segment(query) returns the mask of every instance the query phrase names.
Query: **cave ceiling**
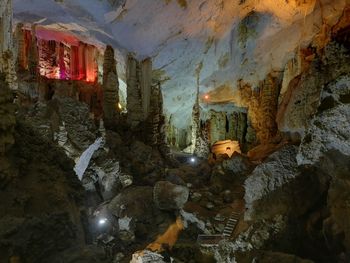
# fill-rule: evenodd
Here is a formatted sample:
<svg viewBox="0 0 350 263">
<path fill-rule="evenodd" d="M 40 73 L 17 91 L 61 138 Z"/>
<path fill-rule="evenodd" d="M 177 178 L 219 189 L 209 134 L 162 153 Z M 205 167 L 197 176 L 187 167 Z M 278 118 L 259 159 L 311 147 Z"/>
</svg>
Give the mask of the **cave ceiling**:
<svg viewBox="0 0 350 263">
<path fill-rule="evenodd" d="M 196 69 L 201 68 L 199 74 L 200 92 L 204 93 L 217 89 L 221 91 L 220 97 L 234 101 L 239 104 L 239 98 L 235 98 L 234 93 L 238 79 L 255 86 L 271 71 L 282 71 L 286 62 L 293 57 L 297 49 L 308 45 L 319 32 L 324 24 L 333 25 L 339 17 L 347 1 L 342 0 L 184 0 L 42 0 L 14 0 L 14 22 L 37 23 L 44 33 L 46 29 L 67 31 L 86 41 L 102 48 L 105 44 L 110 44 L 119 50 L 117 54 L 121 79 L 125 73 L 123 54 L 134 51 L 138 58 L 152 57 L 155 69 L 160 77 L 167 80 L 163 85 L 164 105 L 168 117 L 173 114 L 173 123 L 180 128 L 189 124 L 193 104 L 196 97 Z M 223 90 L 228 90 L 227 96 L 221 94 Z"/>
</svg>

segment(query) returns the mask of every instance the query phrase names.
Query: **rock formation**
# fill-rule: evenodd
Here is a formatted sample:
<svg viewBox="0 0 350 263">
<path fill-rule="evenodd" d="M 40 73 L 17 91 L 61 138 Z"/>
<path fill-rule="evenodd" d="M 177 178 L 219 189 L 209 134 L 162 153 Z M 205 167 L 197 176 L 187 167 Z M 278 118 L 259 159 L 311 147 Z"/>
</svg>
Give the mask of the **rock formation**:
<svg viewBox="0 0 350 263">
<path fill-rule="evenodd" d="M 153 86 L 152 86 L 150 102 L 150 113 L 148 117 L 146 122 L 147 130 L 147 142 L 152 145 L 156 145 L 160 144 L 161 140 L 161 130 L 163 125 L 162 121 L 164 117 L 163 114 L 163 106 L 162 99 L 163 101 L 160 84 L 157 85 Z"/>
<path fill-rule="evenodd" d="M 17 89 L 18 85 L 17 83 L 17 79 L 15 71 L 15 61 L 13 49 L 14 47 L 12 33 L 12 17 L 13 19 L 12 10 L 12 0 L 6 0 L 1 2 L 0 7 L 0 72 L 5 73 L 5 79 L 11 89 Z"/>
<path fill-rule="evenodd" d="M 127 65 L 127 101 L 128 121 L 133 127 L 146 120 L 149 115 L 150 111 L 151 90 L 152 70 L 152 63 L 151 59 L 146 59 L 140 62 L 136 60 L 132 54 L 128 54 Z"/>
<path fill-rule="evenodd" d="M 280 89 L 280 81 L 278 77 L 278 72 L 273 74 L 269 74 L 265 80 L 261 82 L 257 89 L 253 89 L 248 85 L 240 84 L 239 91 L 241 99 L 244 105 L 248 107 L 248 118 L 249 118 L 251 127 L 254 129 L 256 136 L 257 141 L 252 141 L 249 139 L 250 135 L 246 138 L 247 142 L 254 144 L 261 143 L 267 143 L 276 135 L 277 131 L 277 127 L 276 118 L 278 106 L 278 100 Z"/>
<path fill-rule="evenodd" d="M 322 55 L 312 54 L 316 57 L 306 68 L 301 75 L 296 76 L 290 83 L 280 105 L 277 117 L 278 126 L 281 131 L 288 133 L 296 133 L 302 136 L 306 128 L 311 117 L 316 113 L 319 103 L 322 86 L 334 80 L 338 77 L 350 71 L 349 65 L 350 57 L 347 50 L 341 45 L 333 42 L 326 46 Z"/>
<path fill-rule="evenodd" d="M 189 196 L 189 190 L 186 186 L 176 185 L 166 181 L 161 181 L 156 183 L 153 190 L 153 195 L 154 201 L 156 205 L 159 209 L 166 210 L 178 210 L 182 208 L 187 201 Z"/>
<path fill-rule="evenodd" d="M 15 115 L 15 104 L 13 104 L 13 95 L 5 79 L 5 75 L 2 73 L 0 73 L 0 155 L 3 155 L 8 148 L 14 143 L 14 135 L 13 137 L 15 122 L 16 124 Z"/>
<path fill-rule="evenodd" d="M 0 262 L 10 262 L 15 260 L 33 262 L 54 262 L 64 250 L 74 247 L 78 250 L 84 243 L 85 230 L 82 223 L 84 219 L 82 207 L 83 195 L 83 190 L 73 171 L 73 162 L 66 157 L 64 153 L 51 143 L 40 138 L 29 126 L 19 122 L 16 129 L 16 143 L 11 150 L 7 152 L 7 159 L 9 164 L 8 171 L 11 178 L 1 189 L 0 194 L 2 199 L 0 221 Z M 1 164 L 1 169 L 5 168 Z"/>
<path fill-rule="evenodd" d="M 316 170 L 319 176 L 325 176 L 319 180 L 329 180 L 329 187 L 327 199 L 327 205 L 330 212 L 330 217 L 324 221 L 323 228 L 326 233 L 327 239 L 332 240 L 330 246 L 337 246 L 340 241 L 345 248 L 348 254 L 350 250 L 350 223 L 348 219 L 350 213 L 349 202 L 349 198 L 350 189 L 349 185 L 350 179 L 350 139 L 349 135 L 350 125 L 350 75 L 345 75 L 327 85 L 323 90 L 321 96 L 321 102 L 318 108 L 318 112 L 314 117 L 305 133 L 297 156 L 298 164 L 304 167 L 311 167 Z M 338 240 L 340 235 L 344 237 Z"/>
<path fill-rule="evenodd" d="M 23 71 L 26 69 L 27 65 L 26 45 L 25 35 L 26 31 L 24 29 L 24 24 L 22 23 L 18 23 L 16 26 L 15 35 L 15 39 L 17 43 L 17 47 L 16 45 L 17 51 L 17 57 L 16 70 L 19 72 Z"/>
<path fill-rule="evenodd" d="M 107 125 L 115 120 L 118 116 L 119 108 L 118 110 L 119 96 L 119 85 L 116 64 L 113 47 L 107 45 L 104 56 L 103 73 L 103 98 L 104 120 Z"/>
</svg>

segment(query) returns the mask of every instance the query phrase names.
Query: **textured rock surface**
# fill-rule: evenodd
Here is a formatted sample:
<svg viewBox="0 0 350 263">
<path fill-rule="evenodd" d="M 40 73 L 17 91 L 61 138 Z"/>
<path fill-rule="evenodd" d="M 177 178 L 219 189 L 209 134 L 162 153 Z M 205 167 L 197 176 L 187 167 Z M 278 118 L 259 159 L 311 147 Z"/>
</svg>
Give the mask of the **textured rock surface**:
<svg viewBox="0 0 350 263">
<path fill-rule="evenodd" d="M 28 126 L 19 123 L 16 128 L 16 143 L 7 154 L 7 158 L 9 165 L 8 171 L 12 178 L 0 191 L 1 201 L 0 208 L 2 212 L 0 216 L 0 262 L 9 262 L 9 257 L 19 257 L 20 261 L 33 262 L 52 262 L 63 250 L 73 247 L 77 248 L 84 245 L 84 233 L 82 222 L 81 208 L 83 199 L 83 190 L 73 170 L 73 163 L 65 156 L 64 152 L 49 142 L 41 139 L 39 135 Z"/>
<path fill-rule="evenodd" d="M 308 129 L 303 139 L 297 156 L 298 164 L 304 167 L 312 167 L 317 170 L 320 174 L 325 174 L 330 177 L 330 184 L 328 194 L 327 205 L 331 214 L 328 222 L 331 226 L 328 234 L 336 240 L 336 236 L 343 235 L 342 242 L 347 251 L 350 252 L 350 224 L 348 219 L 350 215 L 349 196 L 350 190 L 350 136 L 350 106 L 349 102 L 350 90 L 350 83 L 349 76 L 347 75 L 330 84 L 323 90 L 320 104 L 319 111 L 312 120 Z M 326 221 L 324 227 L 327 229 Z"/>
<path fill-rule="evenodd" d="M 252 225 L 245 231 L 238 236 L 237 239 L 232 242 L 230 241 L 223 241 L 219 243 L 219 247 L 214 250 L 215 260 L 216 258 L 217 262 L 228 263 L 235 262 L 235 259 L 239 253 L 246 253 L 247 257 L 249 251 L 263 249 L 266 244 L 270 241 L 279 236 L 285 229 L 286 225 L 285 218 L 279 215 L 271 220 L 265 220 L 259 221 Z"/>
<path fill-rule="evenodd" d="M 245 219 L 250 219 L 254 214 L 254 203 L 266 197 L 273 192 L 276 191 L 296 178 L 299 174 L 297 167 L 296 157 L 297 151 L 297 147 L 293 146 L 285 146 L 285 147 L 269 156 L 269 158 L 263 163 L 257 166 L 252 173 L 246 180 L 244 184 L 245 190 L 245 197 L 244 197 L 247 210 L 245 214 Z M 272 202 L 270 206 L 273 206 Z"/>
<path fill-rule="evenodd" d="M 73 159 L 78 157 L 96 140 L 96 128 L 90 116 L 89 109 L 86 104 L 77 101 L 71 98 L 58 98 L 46 103 L 39 102 L 29 108 L 28 112 L 21 114 L 21 118 L 33 125 L 40 135 L 49 140 L 55 141 L 64 148 L 67 154 Z"/>
<path fill-rule="evenodd" d="M 283 100 L 282 100 L 277 118 L 279 128 L 281 131 L 303 135 L 308 126 L 309 121 L 317 111 L 320 102 L 320 98 L 323 86 L 343 75 L 350 71 L 350 57 L 347 50 L 342 46 L 333 42 L 325 48 L 324 55 L 322 56 L 317 56 L 301 75 L 299 75 L 293 79 L 290 83 Z"/>
<path fill-rule="evenodd" d="M 224 169 L 229 171 L 235 175 L 244 174 L 251 170 L 253 166 L 252 165 L 246 157 L 242 155 L 235 153 L 230 159 L 226 160 L 223 161 L 222 165 Z"/>
<path fill-rule="evenodd" d="M 278 72 L 272 72 L 259 84 L 258 88 L 254 89 L 250 86 L 242 83 L 239 89 L 239 93 L 244 106 L 248 107 L 248 118 L 249 118 L 251 127 L 253 128 L 256 134 L 256 138 L 259 143 L 266 143 L 272 139 L 276 135 L 277 131 L 277 124 L 275 120 L 277 112 L 278 100 L 280 89 L 280 80 Z M 249 143 L 250 139 L 246 138 Z M 251 143 L 257 143 L 257 141 Z"/>
<path fill-rule="evenodd" d="M 156 183 L 153 190 L 153 196 L 155 204 L 156 204 L 159 209 L 168 210 L 178 210 L 182 208 L 184 208 L 183 207 L 187 201 L 189 196 L 189 190 L 186 186 L 176 185 L 166 181 L 161 181 Z"/>
<path fill-rule="evenodd" d="M 321 98 L 322 98 L 319 110 L 321 111 L 311 122 L 311 124 L 302 142 L 298 156 L 298 165 L 310 165 L 320 162 L 322 157 L 326 155 L 327 153 L 336 152 L 344 156 L 350 156 L 350 126 L 349 122 L 350 118 L 350 108 L 349 104 L 350 90 L 350 76 L 343 76 L 336 80 L 334 83 L 327 86 L 322 93 Z"/>
<path fill-rule="evenodd" d="M 13 97 L 12 93 L 9 88 L 7 83 L 5 82 L 5 78 L 4 74 L 0 73 L 0 155 L 4 154 L 6 149 L 10 147 L 14 142 L 14 135 L 13 137 L 14 127 L 16 122 L 15 117 L 15 106 L 13 103 Z"/>
</svg>

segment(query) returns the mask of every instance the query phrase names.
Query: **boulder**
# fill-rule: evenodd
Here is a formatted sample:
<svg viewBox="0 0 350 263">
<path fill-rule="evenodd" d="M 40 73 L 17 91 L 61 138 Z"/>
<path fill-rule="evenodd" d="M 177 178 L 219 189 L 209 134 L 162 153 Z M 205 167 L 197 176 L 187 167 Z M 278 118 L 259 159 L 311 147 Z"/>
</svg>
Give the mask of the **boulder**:
<svg viewBox="0 0 350 263">
<path fill-rule="evenodd" d="M 231 159 L 225 160 L 223 161 L 222 165 L 225 170 L 229 171 L 235 175 L 242 174 L 244 174 L 251 170 L 252 165 L 246 157 L 240 154 L 234 154 Z"/>
<path fill-rule="evenodd" d="M 139 219 L 144 219 L 152 217 L 152 187 L 144 186 L 132 186 L 122 190 L 116 197 L 112 199 L 110 203 L 108 204 L 108 208 L 114 216 L 118 218 L 122 218 L 126 216 Z"/>
<path fill-rule="evenodd" d="M 183 207 L 187 201 L 189 196 L 189 190 L 187 187 L 179 185 L 174 184 L 167 181 L 158 181 L 154 187 L 153 191 L 153 195 L 154 201 L 156 205 L 159 209 L 168 210 L 177 210 L 183 208 Z"/>
<path fill-rule="evenodd" d="M 289 145 L 284 147 L 267 158 L 265 162 L 257 166 L 252 173 L 244 182 L 245 192 L 244 201 L 245 199 L 246 208 L 245 219 L 249 220 L 258 217 L 268 217 L 274 214 L 281 213 L 283 214 L 289 211 L 290 207 L 294 199 L 294 195 L 291 191 L 290 184 L 293 181 L 300 175 L 296 161 L 297 147 Z M 288 183 L 290 187 L 283 187 L 287 185 Z"/>
</svg>

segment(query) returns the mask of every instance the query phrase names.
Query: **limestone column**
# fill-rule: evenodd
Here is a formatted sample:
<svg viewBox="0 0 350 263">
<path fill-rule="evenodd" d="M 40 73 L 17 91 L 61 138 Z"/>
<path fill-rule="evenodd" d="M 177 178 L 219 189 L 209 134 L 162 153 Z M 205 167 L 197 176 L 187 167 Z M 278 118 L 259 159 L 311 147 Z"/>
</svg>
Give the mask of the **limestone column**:
<svg viewBox="0 0 350 263">
<path fill-rule="evenodd" d="M 140 63 L 136 60 L 132 54 L 128 54 L 127 63 L 127 110 L 128 114 L 127 119 L 128 123 L 133 127 L 137 126 L 143 118 L 142 108 L 140 76 Z"/>
<path fill-rule="evenodd" d="M 2 0 L 0 3 L 0 72 L 5 72 L 5 78 L 10 88 L 14 90 L 18 87 L 16 74 L 15 69 L 15 60 L 13 52 L 14 47 L 13 43 L 12 20 L 13 16 L 12 11 L 12 0 Z"/>
<path fill-rule="evenodd" d="M 10 88 L 16 88 L 17 86 L 16 77 L 14 67 L 14 58 L 11 51 L 13 49 L 12 32 L 12 0 L 6 0 L 0 2 L 0 156 L 4 155 L 6 150 L 14 143 L 14 139 L 15 113 L 14 115 L 15 107 L 13 103 L 13 97 Z M 3 169 L 0 164 L 0 175 Z"/>
<path fill-rule="evenodd" d="M 118 106 L 119 100 L 119 85 L 116 66 L 116 63 L 114 55 L 114 51 L 111 46 L 107 46 L 104 56 L 103 73 L 103 101 L 104 119 L 106 124 L 112 122 L 119 114 Z"/>
<path fill-rule="evenodd" d="M 141 67 L 140 84 L 141 94 L 142 106 L 143 116 L 143 120 L 146 120 L 150 112 L 150 105 L 151 95 L 152 69 L 152 59 L 148 58 L 144 60 L 140 63 Z"/>
</svg>

